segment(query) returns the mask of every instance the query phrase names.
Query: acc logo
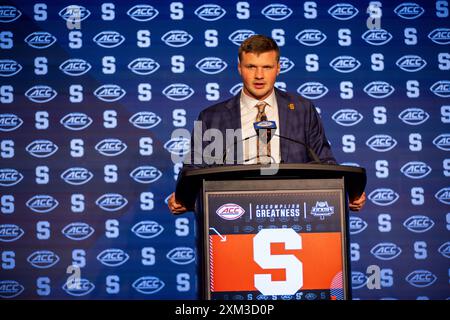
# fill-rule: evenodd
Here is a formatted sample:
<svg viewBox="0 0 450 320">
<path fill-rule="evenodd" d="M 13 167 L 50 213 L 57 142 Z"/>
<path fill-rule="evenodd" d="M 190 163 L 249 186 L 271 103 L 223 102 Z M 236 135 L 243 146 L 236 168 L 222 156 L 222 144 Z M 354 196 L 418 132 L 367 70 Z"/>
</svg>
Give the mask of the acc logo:
<svg viewBox="0 0 450 320">
<path fill-rule="evenodd" d="M 448 28 L 437 28 L 430 32 L 428 36 L 432 41 L 438 44 L 444 45 L 450 43 L 450 29 Z"/>
<path fill-rule="evenodd" d="M 240 46 L 243 41 L 252 36 L 255 35 L 255 32 L 251 30 L 245 29 L 235 30 L 232 34 L 229 35 L 228 39 L 233 43 L 238 46 Z"/>
<path fill-rule="evenodd" d="M 51 34 L 47 32 L 40 31 L 38 32 L 34 32 L 27 36 L 24 40 L 28 45 L 34 48 L 38 49 L 42 49 L 47 48 L 54 44 L 56 42 L 56 38 Z"/>
<path fill-rule="evenodd" d="M 280 66 L 280 73 L 285 73 L 289 71 L 295 66 L 294 62 L 289 59 L 286 57 L 280 57 L 280 62 L 279 60 Z"/>
<path fill-rule="evenodd" d="M 54 252 L 46 250 L 41 250 L 43 251 L 36 251 L 30 255 L 27 259 L 27 260 L 33 267 L 42 269 L 49 268 L 55 265 L 60 259 Z"/>
<path fill-rule="evenodd" d="M 227 63 L 221 59 L 217 57 L 206 57 L 197 62 L 195 66 L 202 72 L 208 74 L 217 74 L 221 72 L 227 67 Z"/>
<path fill-rule="evenodd" d="M 88 294 L 94 290 L 95 286 L 93 283 L 86 279 L 82 278 L 81 279 L 77 279 L 74 283 L 70 285 L 66 282 L 62 288 L 64 291 L 70 295 L 78 297 L 80 296 L 84 296 Z"/>
<path fill-rule="evenodd" d="M 447 134 L 442 134 L 438 136 L 433 140 L 433 144 L 440 149 L 446 151 L 450 151 L 450 134 L 449 134 L 445 133 Z"/>
<path fill-rule="evenodd" d="M 349 20 L 356 16 L 359 12 L 357 8 L 350 4 L 342 3 L 338 3 L 331 7 L 328 11 L 329 14 L 335 18 L 341 20 Z"/>
<path fill-rule="evenodd" d="M 68 169 L 61 174 L 61 178 L 67 183 L 71 184 L 72 185 L 82 185 L 86 183 L 92 179 L 93 175 L 93 173 L 88 170 L 84 168 L 78 167 L 73 167 Z"/>
<path fill-rule="evenodd" d="M 14 114 L 0 114 L 0 131 L 6 132 L 13 131 L 20 127 L 23 123 L 23 120 L 16 115 Z"/>
<path fill-rule="evenodd" d="M 126 93 L 126 91 L 119 86 L 117 85 L 111 84 L 107 84 L 101 86 L 94 91 L 94 95 L 101 100 L 107 102 L 113 102 L 121 99 Z"/>
<path fill-rule="evenodd" d="M 245 212 L 245 210 L 240 206 L 236 204 L 230 203 L 221 206 L 216 210 L 216 214 L 220 216 L 222 218 L 226 220 L 235 220 L 241 217 Z"/>
<path fill-rule="evenodd" d="M 131 8 L 127 11 L 127 13 L 133 20 L 140 21 L 149 21 L 155 18 L 159 13 L 153 6 L 144 4 L 142 5 L 136 5 Z"/>
<path fill-rule="evenodd" d="M 127 149 L 127 145 L 120 140 L 118 139 L 112 138 L 108 138 L 99 142 L 95 147 L 96 150 L 101 154 L 105 156 L 116 156 L 122 153 Z"/>
<path fill-rule="evenodd" d="M 142 112 L 135 113 L 132 117 L 129 118 L 129 122 L 135 126 L 136 127 L 142 129 L 148 129 L 152 128 L 156 126 L 161 122 L 161 118 L 155 114 L 156 113 L 146 111 L 142 111 Z"/>
<path fill-rule="evenodd" d="M 426 163 L 418 161 L 411 161 L 402 166 L 400 170 L 405 176 L 414 179 L 420 179 L 425 177 L 432 171 L 431 167 L 426 164 Z"/>
<path fill-rule="evenodd" d="M 91 65 L 89 63 L 82 59 L 69 59 L 65 61 L 58 68 L 64 73 L 70 76 L 78 76 L 82 75 L 86 73 L 91 69 Z"/>
<path fill-rule="evenodd" d="M 408 72 L 416 72 L 424 68 L 427 64 L 425 60 L 419 56 L 417 55 L 404 55 L 396 61 L 396 65 L 401 69 Z"/>
<path fill-rule="evenodd" d="M 142 221 L 134 225 L 131 230 L 137 236 L 144 239 L 149 239 L 157 237 L 158 235 L 162 233 L 164 229 L 163 226 L 154 221 L 146 220 L 148 221 Z"/>
<path fill-rule="evenodd" d="M 24 234 L 24 230 L 19 227 L 18 225 L 10 224 L 1 224 L 0 227 L 0 241 L 3 242 L 13 242 L 17 240 L 23 236 Z"/>
<path fill-rule="evenodd" d="M 59 14 L 64 20 L 69 21 L 82 21 L 86 19 L 86 18 L 90 16 L 90 11 L 84 7 L 83 6 L 73 5 L 69 5 L 60 11 Z"/>
<path fill-rule="evenodd" d="M 75 222 L 66 226 L 62 231 L 63 235 L 72 240 L 78 241 L 83 240 L 88 238 L 93 234 L 95 230 L 89 225 L 85 223 L 79 222 Z"/>
<path fill-rule="evenodd" d="M 267 6 L 260 12 L 267 18 L 273 20 L 278 21 L 286 19 L 291 15 L 293 11 L 287 6 L 283 4 L 271 4 Z"/>
<path fill-rule="evenodd" d="M 392 260 L 399 256 L 402 251 L 401 250 L 398 246 L 393 243 L 380 243 L 378 244 L 372 248 L 370 252 L 377 258 L 383 260 Z"/>
<path fill-rule="evenodd" d="M 333 114 L 332 119 L 338 124 L 342 126 L 351 126 L 355 125 L 360 122 L 363 118 L 362 114 L 357 111 L 358 110 L 350 109 L 343 109 L 339 110 Z"/>
<path fill-rule="evenodd" d="M 48 102 L 55 98 L 57 94 L 55 90 L 48 86 L 44 85 L 38 85 L 31 88 L 25 92 L 25 96 L 31 101 L 37 103 L 43 103 Z"/>
<path fill-rule="evenodd" d="M 188 32 L 181 30 L 173 30 L 164 34 L 161 39 L 164 43 L 172 47 L 182 47 L 188 45 L 193 39 L 193 38 Z"/>
<path fill-rule="evenodd" d="M 83 113 L 80 113 L 76 112 L 74 113 L 70 113 L 63 117 L 60 121 L 61 124 L 66 128 L 71 130 L 78 131 L 82 130 L 89 126 L 93 121 L 90 117 Z"/>
<path fill-rule="evenodd" d="M 4 281 L 0 281 L 0 297 L 3 298 L 13 298 L 19 295 L 24 291 L 24 287 L 21 284 L 14 280 L 2 280 Z"/>
<path fill-rule="evenodd" d="M 328 92 L 328 88 L 322 84 L 318 82 L 307 82 L 299 87 L 297 90 L 298 93 L 303 96 L 310 99 L 318 99 L 322 97 Z"/>
<path fill-rule="evenodd" d="M 352 216 L 351 216 L 349 220 L 349 230 L 351 235 L 357 234 L 362 232 L 367 228 L 368 224 L 362 219 L 358 217 Z"/>
<path fill-rule="evenodd" d="M 371 29 L 367 31 L 362 35 L 362 39 L 368 43 L 372 45 L 376 45 L 379 46 L 383 45 L 387 43 L 392 39 L 392 35 L 387 31 L 383 29 L 379 28 L 381 29 Z"/>
<path fill-rule="evenodd" d="M 168 252 L 166 256 L 169 260 L 176 264 L 181 265 L 185 265 L 190 263 L 194 261 L 195 259 L 195 253 L 193 249 L 188 247 L 177 247 Z"/>
<path fill-rule="evenodd" d="M 153 294 L 161 290 L 165 285 L 163 281 L 156 277 L 150 276 L 146 276 L 140 278 L 133 282 L 132 287 L 137 291 L 143 294 Z"/>
<path fill-rule="evenodd" d="M 168 85 L 162 92 L 166 97 L 174 101 L 182 101 L 187 99 L 193 95 L 194 94 L 194 90 L 192 88 L 185 84 L 179 83 Z"/>
<path fill-rule="evenodd" d="M 47 195 L 35 195 L 26 202 L 26 206 L 33 211 L 39 213 L 45 213 L 50 212 L 56 208 L 59 204 L 59 203 L 54 197 Z"/>
<path fill-rule="evenodd" d="M 164 144 L 164 148 L 172 154 L 177 155 L 183 155 L 187 154 L 190 150 L 190 140 L 186 138 L 180 137 L 176 138 L 173 138 Z"/>
<path fill-rule="evenodd" d="M 22 14 L 20 10 L 13 6 L 0 6 L 0 22 L 7 23 L 17 20 L 21 15 Z"/>
<path fill-rule="evenodd" d="M 427 287 L 433 284 L 437 279 L 437 277 L 431 272 L 427 270 L 416 270 L 412 272 L 405 278 L 407 282 L 413 286 L 420 288 L 421 288 Z"/>
<path fill-rule="evenodd" d="M 425 111 L 423 109 L 417 108 L 409 108 L 402 111 L 399 115 L 399 119 L 403 121 L 405 123 L 411 125 L 418 125 L 424 123 L 429 118 L 429 114 Z"/>
<path fill-rule="evenodd" d="M 435 198 L 442 203 L 446 204 L 450 204 L 450 188 L 448 187 L 446 187 L 441 189 L 435 194 Z"/>
<path fill-rule="evenodd" d="M 254 126 L 255 130 L 262 129 L 274 129 L 276 128 L 276 124 L 275 121 L 260 121 L 256 123 L 254 123 Z"/>
<path fill-rule="evenodd" d="M 98 206 L 102 209 L 106 211 L 112 212 L 117 211 L 121 209 L 126 206 L 128 202 L 127 199 L 120 194 L 116 193 L 107 193 L 98 198 L 95 203 Z"/>
<path fill-rule="evenodd" d="M 316 300 L 318 298 L 317 294 L 314 293 L 314 292 L 310 292 L 305 294 L 305 299 L 310 301 L 312 300 Z"/>
<path fill-rule="evenodd" d="M 196 9 L 194 12 L 200 19 L 207 21 L 213 21 L 221 19 L 226 13 L 226 12 L 221 6 L 214 4 L 204 4 Z"/>
<path fill-rule="evenodd" d="M 361 64 L 358 60 L 351 56 L 338 56 L 331 61 L 329 65 L 335 70 L 342 73 L 350 73 L 354 71 L 359 68 Z"/>
<path fill-rule="evenodd" d="M 443 81 L 438 81 L 431 86 L 430 89 L 435 95 L 445 98 L 450 97 L 450 81 L 448 80 L 441 80 Z"/>
<path fill-rule="evenodd" d="M 351 277 L 352 289 L 359 289 L 365 286 L 367 282 L 367 277 L 364 273 L 357 271 L 352 271 L 351 273 Z"/>
<path fill-rule="evenodd" d="M 433 220 L 432 221 L 429 217 L 422 215 L 415 215 L 410 217 L 404 221 L 403 226 L 409 230 L 410 231 L 417 233 L 423 233 L 431 229 L 434 225 L 435 224 Z"/>
<path fill-rule="evenodd" d="M 85 20 L 91 14 L 89 10 L 82 6 L 76 5 L 70 5 L 60 10 L 59 14 L 64 20 L 76 22 Z"/>
<path fill-rule="evenodd" d="M 286 83 L 284 82 L 275 82 L 274 86 L 278 89 L 282 91 L 285 91 L 286 93 Z"/>
<path fill-rule="evenodd" d="M 141 75 L 148 75 L 153 73 L 157 70 L 159 69 L 160 65 L 154 60 L 150 58 L 144 58 L 146 57 L 142 58 L 138 58 L 132 61 L 128 64 L 128 67 L 133 73 Z"/>
<path fill-rule="evenodd" d="M 334 207 L 328 205 L 327 201 L 317 201 L 315 206 L 313 206 L 311 211 L 311 215 L 320 217 L 320 220 L 324 220 L 325 217 L 334 214 Z"/>
<path fill-rule="evenodd" d="M 52 142 L 53 141 L 47 140 L 35 140 L 26 147 L 26 151 L 30 154 L 35 157 L 41 158 L 45 158 L 50 156 L 54 154 L 58 149 L 57 145 Z"/>
<path fill-rule="evenodd" d="M 100 46 L 106 48 L 113 48 L 118 46 L 124 42 L 125 38 L 124 36 L 119 33 L 115 31 L 105 31 L 98 33 L 93 39 L 94 42 Z"/>
<path fill-rule="evenodd" d="M 0 169 L 0 186 L 7 186 L 5 187 L 13 186 L 17 184 L 23 179 L 23 175 L 19 172 L 17 170 L 8 168 L 3 168 L 5 169 Z"/>
<path fill-rule="evenodd" d="M 325 34 L 319 30 L 315 29 L 305 29 L 297 34 L 295 38 L 302 44 L 308 46 L 316 46 L 324 42 L 327 38 Z"/>
<path fill-rule="evenodd" d="M 22 66 L 14 60 L 6 59 L 2 59 L 4 60 L 0 60 L 0 76 L 4 77 L 8 77 L 12 76 L 16 74 L 22 70 Z M 0 9 L 1 11 L 1 6 Z"/>
<path fill-rule="evenodd" d="M 395 89 L 389 83 L 382 81 L 373 81 L 365 86 L 363 90 L 370 96 L 378 99 L 385 98 L 389 96 L 393 93 Z"/>
<path fill-rule="evenodd" d="M 97 256 L 97 260 L 101 262 L 103 265 L 112 267 L 116 267 L 121 265 L 125 263 L 129 259 L 129 255 L 127 253 L 120 249 L 107 249 L 103 251 Z"/>
<path fill-rule="evenodd" d="M 400 17 L 406 19 L 415 19 L 419 17 L 423 14 L 425 10 L 422 7 L 415 3 L 411 3 L 409 2 L 407 3 L 403 3 L 397 6 L 394 10 L 395 13 Z"/>
<path fill-rule="evenodd" d="M 230 89 L 229 93 L 233 95 L 233 96 L 238 94 L 242 89 L 243 85 L 242 83 L 239 83 L 235 85 Z"/>
<path fill-rule="evenodd" d="M 387 188 L 378 188 L 371 192 L 368 197 L 370 201 L 371 201 L 375 204 L 381 206 L 386 206 L 390 205 L 394 203 L 399 199 L 399 195 L 394 190 Z"/>
<path fill-rule="evenodd" d="M 136 168 L 130 173 L 130 177 L 137 182 L 141 183 L 146 184 L 152 183 L 158 180 L 162 176 L 162 172 L 156 168 L 152 166 L 141 166 Z"/>
<path fill-rule="evenodd" d="M 449 258 L 450 258 L 450 242 L 446 242 L 439 247 L 438 252 L 442 254 L 444 257 Z"/>
</svg>

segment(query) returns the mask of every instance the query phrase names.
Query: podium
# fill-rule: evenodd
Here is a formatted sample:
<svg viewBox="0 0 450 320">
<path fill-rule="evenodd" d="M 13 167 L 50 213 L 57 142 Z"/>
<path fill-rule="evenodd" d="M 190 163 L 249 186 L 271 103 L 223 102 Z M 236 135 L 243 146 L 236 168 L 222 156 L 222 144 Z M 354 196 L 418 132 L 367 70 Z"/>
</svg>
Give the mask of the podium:
<svg viewBox="0 0 450 320">
<path fill-rule="evenodd" d="M 199 284 L 202 299 L 240 300 L 335 300 L 351 298 L 351 284 L 349 272 L 349 254 L 347 201 L 362 194 L 366 184 L 365 168 L 323 164 L 279 164 L 276 172 L 263 165 L 233 165 L 198 168 L 187 167 L 182 170 L 176 187 L 175 198 L 189 208 L 195 208 L 197 223 L 198 259 L 200 270 Z"/>
</svg>

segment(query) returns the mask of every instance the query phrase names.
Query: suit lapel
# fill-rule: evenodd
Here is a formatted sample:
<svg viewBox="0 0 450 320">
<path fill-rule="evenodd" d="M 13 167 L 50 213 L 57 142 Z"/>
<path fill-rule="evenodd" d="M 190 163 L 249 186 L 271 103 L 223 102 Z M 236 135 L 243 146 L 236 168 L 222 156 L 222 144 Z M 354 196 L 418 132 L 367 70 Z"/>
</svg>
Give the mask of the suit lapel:
<svg viewBox="0 0 450 320">
<path fill-rule="evenodd" d="M 288 112 L 292 111 L 288 108 L 290 101 L 286 96 L 286 95 L 281 92 L 277 89 L 275 89 L 276 96 L 278 107 L 279 121 L 279 125 L 278 123 L 280 135 L 286 137 L 290 137 L 293 129 L 292 127 L 293 121 L 289 121 L 289 116 L 293 116 Z M 289 149 L 290 143 L 286 140 L 280 137 L 280 143 L 281 161 L 285 163 L 289 162 L 288 161 Z"/>
<path fill-rule="evenodd" d="M 230 99 L 225 105 L 225 107 L 228 112 L 226 115 L 224 112 L 223 125 L 224 123 L 224 128 L 223 135 L 226 140 L 226 129 L 231 129 L 236 130 L 242 128 L 241 123 L 241 117 L 240 98 L 240 94 L 237 95 Z M 243 161 L 242 155 L 238 160 L 238 155 L 236 151 L 234 155 L 234 159 L 235 163 L 242 163 Z M 241 133 L 237 138 L 237 143 L 241 143 L 242 139 L 242 130 Z M 226 144 L 224 144 L 225 149 Z M 236 150 L 236 145 L 234 148 Z M 223 151 L 226 152 L 228 151 Z"/>
<path fill-rule="evenodd" d="M 236 130 L 241 128 L 241 120 L 240 99 L 240 94 L 238 94 L 228 101 L 226 105 L 224 106 L 228 109 L 229 113 L 227 117 L 222 121 L 227 122 L 227 126 L 224 126 L 228 129 L 232 129 Z"/>
</svg>

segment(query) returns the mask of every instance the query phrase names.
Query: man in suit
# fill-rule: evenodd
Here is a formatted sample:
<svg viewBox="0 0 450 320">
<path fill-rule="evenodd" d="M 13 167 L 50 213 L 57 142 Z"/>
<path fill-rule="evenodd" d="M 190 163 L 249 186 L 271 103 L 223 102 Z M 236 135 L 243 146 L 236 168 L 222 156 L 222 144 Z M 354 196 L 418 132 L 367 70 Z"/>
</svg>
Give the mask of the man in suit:
<svg viewBox="0 0 450 320">
<path fill-rule="evenodd" d="M 233 129 L 239 132 L 238 142 L 240 151 L 234 161 L 245 165 L 259 162 L 259 155 L 270 156 L 271 161 L 277 163 L 304 163 L 312 161 L 308 148 L 312 149 L 321 162 L 336 163 L 319 116 L 312 102 L 298 95 L 289 94 L 274 88 L 275 81 L 280 72 L 280 52 L 275 40 L 262 35 L 254 35 L 243 42 L 239 49 L 239 58 L 238 69 L 243 81 L 243 87 L 241 93 L 230 99 L 212 106 L 202 111 L 199 116 L 199 120 L 202 126 L 202 135 L 209 129 L 218 129 L 225 137 L 227 130 Z M 255 120 L 271 120 L 278 124 L 273 138 L 261 147 L 255 141 L 251 143 L 255 133 L 253 126 Z M 189 210 L 176 200 L 174 192 L 169 199 L 168 206 L 172 213 L 179 214 Z M 359 198 L 350 200 L 349 208 L 354 211 L 359 211 L 365 203 L 366 197 L 364 192 Z M 191 153 L 185 166 L 196 166 L 194 147 L 191 143 Z M 231 146 L 227 143 L 222 151 L 224 160 Z M 296 143 L 289 139 L 302 142 Z M 206 145 L 203 140 L 203 150 Z"/>
</svg>

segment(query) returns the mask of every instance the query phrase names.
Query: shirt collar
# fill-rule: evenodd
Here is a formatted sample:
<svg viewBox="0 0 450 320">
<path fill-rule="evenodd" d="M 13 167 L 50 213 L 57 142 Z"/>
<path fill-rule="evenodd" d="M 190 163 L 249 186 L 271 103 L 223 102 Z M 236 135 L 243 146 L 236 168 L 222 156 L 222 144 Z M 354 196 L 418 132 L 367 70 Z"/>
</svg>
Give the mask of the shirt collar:
<svg viewBox="0 0 450 320">
<path fill-rule="evenodd" d="M 248 110 L 252 110 L 254 107 L 260 100 L 255 99 L 249 96 L 244 93 L 243 88 L 241 91 L 240 100 L 241 108 L 247 109 Z M 273 108 L 275 104 L 275 90 L 273 90 L 271 94 L 266 98 L 262 101 L 266 102 L 269 107 Z"/>
</svg>

